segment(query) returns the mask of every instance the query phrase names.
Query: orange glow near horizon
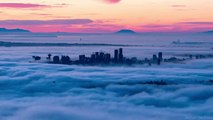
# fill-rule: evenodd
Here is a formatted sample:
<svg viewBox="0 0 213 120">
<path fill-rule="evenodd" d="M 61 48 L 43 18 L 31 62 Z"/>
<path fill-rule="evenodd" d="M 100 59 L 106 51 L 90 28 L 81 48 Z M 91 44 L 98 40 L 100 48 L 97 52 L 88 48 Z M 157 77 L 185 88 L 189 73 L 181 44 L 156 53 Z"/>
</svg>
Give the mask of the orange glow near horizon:
<svg viewBox="0 0 213 120">
<path fill-rule="evenodd" d="M 135 30 L 139 32 L 172 32 L 191 31 L 213 30 L 213 6 L 212 8 L 213 1 L 211 0 L 152 0 L 122 0 L 118 1 L 114 0 L 67 0 L 60 1 L 56 0 L 8 0 L 7 2 L 0 0 L 0 27 L 13 28 L 19 28 L 28 29 L 34 32 L 58 32 L 56 31 L 65 32 L 96 32 L 100 33 L 105 32 L 111 32 L 116 31 L 120 29 L 131 29 Z M 48 23 L 49 21 L 54 20 L 77 20 L 83 19 L 91 20 L 91 22 L 85 23 L 77 23 L 70 22 L 69 24 L 60 22 Z M 22 20 L 33 20 L 27 24 L 19 23 Z M 15 20 L 14 23 L 6 22 L 9 20 Z M 41 21 L 46 21 L 42 23 Z"/>
</svg>

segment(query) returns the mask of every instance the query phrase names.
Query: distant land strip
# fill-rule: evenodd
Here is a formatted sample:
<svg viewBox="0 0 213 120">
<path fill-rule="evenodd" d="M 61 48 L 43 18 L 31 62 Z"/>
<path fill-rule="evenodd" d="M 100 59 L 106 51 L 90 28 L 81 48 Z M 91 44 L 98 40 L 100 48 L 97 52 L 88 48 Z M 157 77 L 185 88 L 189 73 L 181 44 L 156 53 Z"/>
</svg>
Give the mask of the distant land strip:
<svg viewBox="0 0 213 120">
<path fill-rule="evenodd" d="M 0 41 L 0 47 L 40 47 L 38 46 L 43 47 L 63 47 L 78 46 L 110 46 L 125 47 L 132 47 L 132 46 L 136 47 L 140 47 L 143 45 L 132 45 L 116 44 L 112 44 L 96 43 L 32 43 L 16 42 L 8 42 Z"/>
</svg>

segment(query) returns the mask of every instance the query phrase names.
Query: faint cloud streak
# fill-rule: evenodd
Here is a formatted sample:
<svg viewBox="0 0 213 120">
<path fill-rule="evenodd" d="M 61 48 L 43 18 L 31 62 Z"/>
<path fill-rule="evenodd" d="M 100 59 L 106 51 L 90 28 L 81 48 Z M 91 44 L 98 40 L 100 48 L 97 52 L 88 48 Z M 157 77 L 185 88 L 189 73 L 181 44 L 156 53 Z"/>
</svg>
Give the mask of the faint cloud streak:
<svg viewBox="0 0 213 120">
<path fill-rule="evenodd" d="M 103 0 L 104 2 L 112 4 L 120 2 L 122 0 Z"/>
<path fill-rule="evenodd" d="M 49 5 L 38 4 L 24 3 L 0 3 L 0 8 L 17 8 L 22 9 L 37 8 L 47 8 L 52 6 Z"/>
<path fill-rule="evenodd" d="M 65 25 L 80 24 L 85 24 L 92 23 L 93 21 L 89 19 L 60 19 L 56 20 L 0 20 L 0 25 L 24 25 L 22 26 L 27 25 Z"/>
</svg>

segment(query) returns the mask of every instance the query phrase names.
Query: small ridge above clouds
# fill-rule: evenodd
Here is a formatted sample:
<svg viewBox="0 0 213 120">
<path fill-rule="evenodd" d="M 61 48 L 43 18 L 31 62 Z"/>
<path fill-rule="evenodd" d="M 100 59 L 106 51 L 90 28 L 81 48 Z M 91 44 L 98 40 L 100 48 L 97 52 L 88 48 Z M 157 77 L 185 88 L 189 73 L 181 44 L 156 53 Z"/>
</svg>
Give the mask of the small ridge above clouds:
<svg viewBox="0 0 213 120">
<path fill-rule="evenodd" d="M 203 33 L 213 34 L 213 30 L 209 30 L 211 31 L 204 31 Z"/>
<path fill-rule="evenodd" d="M 123 29 L 116 32 L 118 34 L 136 34 L 136 32 L 132 30 L 128 29 Z"/>
<path fill-rule="evenodd" d="M 13 32 L 18 33 L 24 33 L 22 32 L 26 33 L 30 33 L 30 31 L 29 30 L 19 29 L 20 28 L 12 29 L 0 28 L 0 33 L 6 33 L 4 32 L 10 33 L 8 32 L 15 33 Z"/>
</svg>

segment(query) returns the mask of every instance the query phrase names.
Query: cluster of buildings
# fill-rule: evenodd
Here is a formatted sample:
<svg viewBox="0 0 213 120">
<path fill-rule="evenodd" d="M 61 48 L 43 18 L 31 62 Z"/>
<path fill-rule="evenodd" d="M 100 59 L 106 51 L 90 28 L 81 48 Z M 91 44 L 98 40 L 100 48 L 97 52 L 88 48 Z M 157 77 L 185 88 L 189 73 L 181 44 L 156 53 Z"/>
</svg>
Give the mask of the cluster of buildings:
<svg viewBox="0 0 213 120">
<path fill-rule="evenodd" d="M 70 60 L 72 59 L 68 56 L 60 56 L 62 57 L 57 56 L 53 56 L 52 61 L 50 61 L 50 63 L 61 64 L 80 64 L 84 65 L 89 64 L 102 64 L 119 63 L 123 63 L 124 61 L 123 53 L 123 49 L 121 47 L 120 49 L 116 49 L 114 53 L 114 57 L 111 56 L 111 54 L 102 52 L 97 52 L 93 53 L 90 57 L 88 57 L 85 55 L 79 55 L 79 59 L 77 60 Z M 51 59 L 49 56 L 50 60 L 51 60 Z M 50 56 L 50 54 L 48 55 Z"/>
<path fill-rule="evenodd" d="M 190 59 L 195 59 L 193 58 L 198 59 L 211 58 L 213 58 L 213 55 L 209 54 L 210 55 L 193 55 L 189 54 L 191 55 L 186 55 L 189 56 Z"/>
<path fill-rule="evenodd" d="M 45 62 L 52 64 L 57 64 L 76 65 L 123 65 L 142 64 L 147 64 L 150 66 L 154 64 L 159 65 L 161 65 L 162 62 L 179 63 L 187 60 L 196 59 L 213 58 L 213 56 L 212 54 L 206 55 L 193 55 L 191 54 L 185 55 L 184 54 L 185 58 L 179 58 L 173 57 L 167 58 L 163 58 L 163 53 L 161 52 L 158 53 L 153 55 L 152 58 L 146 58 L 142 60 L 140 60 L 136 57 L 128 58 L 123 56 L 123 49 L 121 48 L 114 50 L 114 54 L 112 56 L 110 53 L 100 52 L 96 52 L 90 55 L 89 57 L 85 55 L 79 55 L 78 60 L 71 59 L 69 56 L 53 56 L 50 54 L 47 55 Z M 38 56 L 32 56 L 32 58 L 36 61 L 40 61 L 42 57 Z"/>
<path fill-rule="evenodd" d="M 77 65 L 103 65 L 101 64 L 105 65 L 109 64 L 114 65 L 124 65 L 141 64 L 146 64 L 150 65 L 155 64 L 160 65 L 163 61 L 163 56 L 162 52 L 159 52 L 158 55 L 152 55 L 154 56 L 150 59 L 146 58 L 143 60 L 139 60 L 135 57 L 131 58 L 124 57 L 123 53 L 123 49 L 121 48 L 114 50 L 114 54 L 112 56 L 110 53 L 100 52 L 96 52 L 92 54 L 88 57 L 85 55 L 79 55 L 79 56 L 78 60 L 73 60 L 68 56 L 53 56 L 50 54 L 48 54 L 47 59 L 46 57 L 48 63 L 57 64 Z M 38 56 L 33 56 L 34 61 L 41 60 L 37 58 L 42 58 Z"/>
</svg>

